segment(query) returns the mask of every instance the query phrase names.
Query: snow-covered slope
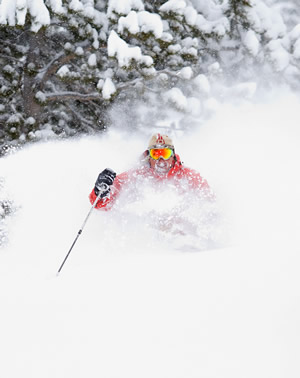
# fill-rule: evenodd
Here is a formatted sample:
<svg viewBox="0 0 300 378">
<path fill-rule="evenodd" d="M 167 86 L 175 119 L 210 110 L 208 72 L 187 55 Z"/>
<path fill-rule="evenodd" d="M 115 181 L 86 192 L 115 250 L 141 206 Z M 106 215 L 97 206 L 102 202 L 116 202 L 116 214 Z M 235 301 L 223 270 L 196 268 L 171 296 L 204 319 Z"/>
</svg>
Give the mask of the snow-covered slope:
<svg viewBox="0 0 300 378">
<path fill-rule="evenodd" d="M 216 192 L 223 221 L 222 232 L 228 232 L 227 241 L 218 248 L 199 252 L 177 248 L 176 238 L 164 237 L 154 229 L 148 228 L 147 211 L 157 199 L 145 197 L 138 210 L 131 210 L 127 223 L 124 211 L 110 213 L 94 211 L 60 276 L 56 278 L 56 273 L 90 208 L 88 195 L 100 170 L 108 166 L 120 172 L 133 166 L 148 140 L 112 131 L 107 136 L 33 145 L 0 160 L 0 172 L 3 179 L 2 198 L 12 200 L 17 210 L 5 223 L 9 241 L 0 251 L 0 352 L 1 358 L 0 375 L 6 378 L 62 378 L 131 377 L 182 378 L 299 377 L 300 300 L 299 255 L 300 242 L 299 111 L 299 100 L 291 95 L 287 95 L 268 103 L 236 107 L 225 105 L 210 122 L 192 134 L 179 134 L 174 136 L 178 152 L 185 164 L 200 171 Z"/>
</svg>

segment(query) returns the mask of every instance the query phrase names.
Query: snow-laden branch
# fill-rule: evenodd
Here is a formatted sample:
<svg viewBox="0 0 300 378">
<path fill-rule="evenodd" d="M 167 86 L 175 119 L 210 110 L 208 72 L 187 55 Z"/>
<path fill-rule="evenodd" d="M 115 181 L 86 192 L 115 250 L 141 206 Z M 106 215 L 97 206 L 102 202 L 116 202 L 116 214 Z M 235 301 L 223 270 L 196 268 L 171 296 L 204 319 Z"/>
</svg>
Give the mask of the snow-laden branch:
<svg viewBox="0 0 300 378">
<path fill-rule="evenodd" d="M 31 29 L 33 32 L 37 32 L 44 26 L 48 26 L 51 22 L 49 10 L 45 4 L 44 0 L 22 0 L 24 1 L 16 0 L 3 0 L 0 4 L 0 24 L 12 26 L 24 26 L 26 21 L 26 17 L 29 16 L 31 20 Z M 64 10 L 62 6 L 62 0 L 50 0 L 48 3 L 50 9 L 57 13 L 64 13 Z"/>
</svg>

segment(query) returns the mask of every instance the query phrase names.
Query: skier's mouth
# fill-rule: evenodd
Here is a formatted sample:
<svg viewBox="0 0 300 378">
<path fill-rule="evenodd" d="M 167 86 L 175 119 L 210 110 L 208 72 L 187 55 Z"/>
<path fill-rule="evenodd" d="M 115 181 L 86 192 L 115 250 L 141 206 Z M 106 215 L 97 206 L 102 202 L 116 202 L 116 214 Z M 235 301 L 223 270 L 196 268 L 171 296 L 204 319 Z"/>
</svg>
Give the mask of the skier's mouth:
<svg viewBox="0 0 300 378">
<path fill-rule="evenodd" d="M 159 175 L 164 175 L 168 172 L 169 168 L 168 164 L 164 161 L 159 161 L 155 164 L 154 168 L 155 172 Z"/>
</svg>

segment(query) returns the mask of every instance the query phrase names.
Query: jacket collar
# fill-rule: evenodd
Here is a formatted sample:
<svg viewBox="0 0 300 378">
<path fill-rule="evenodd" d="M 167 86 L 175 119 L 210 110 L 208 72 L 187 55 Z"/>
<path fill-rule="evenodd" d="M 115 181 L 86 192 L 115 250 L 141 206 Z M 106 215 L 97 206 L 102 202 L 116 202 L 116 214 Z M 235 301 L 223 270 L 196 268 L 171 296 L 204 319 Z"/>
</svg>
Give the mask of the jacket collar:
<svg viewBox="0 0 300 378">
<path fill-rule="evenodd" d="M 179 170 L 181 170 L 182 166 L 182 163 L 178 154 L 175 154 L 175 163 L 174 165 L 170 170 L 167 175 L 167 177 L 172 177 L 176 175 Z"/>
</svg>

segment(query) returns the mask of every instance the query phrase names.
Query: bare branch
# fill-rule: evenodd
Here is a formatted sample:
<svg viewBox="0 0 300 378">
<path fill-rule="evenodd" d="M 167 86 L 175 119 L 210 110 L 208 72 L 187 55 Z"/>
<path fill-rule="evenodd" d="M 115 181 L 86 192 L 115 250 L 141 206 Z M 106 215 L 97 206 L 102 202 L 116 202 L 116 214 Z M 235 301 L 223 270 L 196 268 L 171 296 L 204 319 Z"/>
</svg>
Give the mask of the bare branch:
<svg viewBox="0 0 300 378">
<path fill-rule="evenodd" d="M 0 58 L 1 57 L 8 59 L 13 60 L 17 62 L 20 62 L 20 59 L 14 58 L 14 57 L 2 54 L 0 54 Z"/>
<path fill-rule="evenodd" d="M 62 53 L 56 56 L 37 76 L 39 80 L 40 78 L 39 83 L 41 89 L 43 85 L 62 65 L 63 65 L 67 63 L 71 60 L 76 56 L 73 52 L 73 54 L 66 55 Z"/>
<path fill-rule="evenodd" d="M 76 118 L 83 124 L 84 124 L 92 129 L 93 129 L 95 125 L 94 122 L 92 122 L 88 120 L 81 116 L 79 112 L 74 110 L 71 106 L 67 106 L 67 107 L 74 116 Z"/>
<path fill-rule="evenodd" d="M 47 101 L 51 102 L 52 101 L 59 101 L 72 99 L 75 100 L 86 101 L 99 100 L 103 101 L 100 94 L 96 92 L 89 94 L 83 94 L 76 92 L 58 92 L 60 93 L 46 94 L 45 94 Z"/>
</svg>

